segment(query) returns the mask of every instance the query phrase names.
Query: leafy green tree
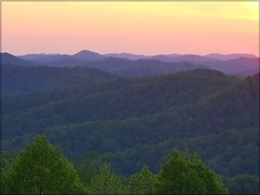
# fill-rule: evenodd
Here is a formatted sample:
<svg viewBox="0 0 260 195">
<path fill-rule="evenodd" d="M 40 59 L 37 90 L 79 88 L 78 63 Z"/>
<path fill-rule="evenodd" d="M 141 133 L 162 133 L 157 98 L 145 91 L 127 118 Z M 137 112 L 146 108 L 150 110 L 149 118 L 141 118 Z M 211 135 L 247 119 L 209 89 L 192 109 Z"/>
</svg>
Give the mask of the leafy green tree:
<svg viewBox="0 0 260 195">
<path fill-rule="evenodd" d="M 53 147 L 44 135 L 34 137 L 34 142 L 30 145 L 26 145 L 24 150 L 20 151 L 17 157 L 11 164 L 5 176 L 5 184 L 4 193 L 7 194 L 80 194 L 85 194 L 89 192 L 80 181 L 76 171 L 71 163 L 62 155 L 60 147 Z"/>
<path fill-rule="evenodd" d="M 155 177 L 152 172 L 148 169 L 147 165 L 144 165 L 144 166 L 141 171 L 141 173 L 135 173 L 135 174 L 131 176 L 129 185 L 129 189 L 132 194 L 152 194 L 153 192 L 153 186 L 155 181 Z"/>
<path fill-rule="evenodd" d="M 1 177 L 0 186 L 0 194 L 3 194 L 4 193 L 4 189 L 6 178 L 5 180 L 6 176 L 6 173 L 10 165 L 10 163 L 6 158 L 2 157 L 2 155 L 0 156 L 1 162 L 0 173 Z"/>
<path fill-rule="evenodd" d="M 198 154 L 195 153 L 192 157 L 187 149 L 185 153 L 183 153 L 178 150 L 172 150 L 171 154 L 167 156 L 167 160 L 165 164 L 161 168 L 158 177 L 158 181 L 155 185 L 155 190 L 156 194 L 227 194 L 227 190 L 225 189 L 223 184 L 216 174 L 203 164 Z"/>
<path fill-rule="evenodd" d="M 78 173 L 79 177 L 81 181 L 84 185 L 89 185 L 91 181 L 91 180 L 96 174 L 101 163 L 104 163 L 106 159 L 105 157 L 103 158 L 99 158 L 93 151 L 88 154 L 87 153 L 87 158 L 83 158 L 85 157 L 84 153 L 81 158 L 75 159 L 77 160 L 72 161 Z"/>
<path fill-rule="evenodd" d="M 104 162 L 100 165 L 96 174 L 92 179 L 90 185 L 89 184 L 90 194 L 128 194 L 128 190 L 126 185 L 122 178 L 121 178 L 112 171 L 109 165 Z"/>
</svg>

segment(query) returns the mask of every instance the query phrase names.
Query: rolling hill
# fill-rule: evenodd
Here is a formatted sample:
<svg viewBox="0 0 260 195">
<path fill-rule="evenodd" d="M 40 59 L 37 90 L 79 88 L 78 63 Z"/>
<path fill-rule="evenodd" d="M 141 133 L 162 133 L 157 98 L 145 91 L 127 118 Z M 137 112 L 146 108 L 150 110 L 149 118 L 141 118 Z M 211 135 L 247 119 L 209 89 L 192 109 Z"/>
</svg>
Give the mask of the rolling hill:
<svg viewBox="0 0 260 195">
<path fill-rule="evenodd" d="M 29 93 L 37 91 L 50 89 L 55 87 L 62 86 L 73 85 L 90 81 L 91 80 L 96 80 L 116 78 L 118 76 L 98 69 L 86 67 L 59 67 L 37 66 L 24 66 L 8 64 L 2 64 L 1 68 L 2 68 L 2 95 L 11 94 L 22 94 Z"/>
<path fill-rule="evenodd" d="M 84 66 L 97 68 L 114 73 L 131 76 L 141 76 L 155 74 L 169 73 L 179 71 L 176 64 L 184 63 L 184 64 L 188 62 L 193 64 L 193 68 L 189 68 L 186 70 L 193 69 L 197 66 L 206 68 L 210 68 L 221 71 L 227 74 L 233 74 L 239 76 L 251 76 L 259 71 L 259 58 L 251 54 L 222 54 L 212 53 L 204 56 L 191 54 L 163 54 L 151 56 L 138 55 L 127 53 L 115 53 L 102 55 L 88 50 L 83 50 L 73 55 L 62 55 L 54 54 L 56 55 L 30 54 L 32 55 L 19 56 L 21 59 L 30 60 L 31 62 L 49 66 L 57 66 L 61 67 L 68 66 Z M 157 66 L 153 64 L 153 60 L 160 61 Z M 173 63 L 171 67 L 169 67 L 169 62 Z M 179 70 L 184 70 L 185 65 Z M 153 65 L 143 65 L 151 63 Z"/>
<path fill-rule="evenodd" d="M 95 61 L 82 61 L 72 58 L 76 61 L 81 63 L 85 66 L 69 67 L 54 67 L 37 65 L 33 66 L 2 64 L 2 134 L 1 145 L 3 151 L 12 153 L 21 150 L 26 143 L 30 143 L 35 135 L 45 134 L 53 145 L 58 144 L 62 146 L 64 154 L 74 161 L 80 158 L 86 159 L 87 153 L 92 151 L 102 158 L 106 158 L 111 164 L 116 173 L 126 177 L 140 170 L 140 168 L 146 163 L 151 171 L 158 174 L 158 167 L 165 162 L 164 156 L 173 148 L 177 148 L 181 150 L 188 148 L 193 152 L 198 152 L 211 169 L 224 178 L 227 186 L 233 189 L 233 182 L 242 177 L 259 178 L 259 108 L 259 73 L 243 78 L 232 76 L 203 65 L 198 65 L 188 62 L 175 63 L 144 59 L 136 60 L 122 59 L 109 57 Z M 249 68 L 254 68 L 257 61 L 251 58 L 242 58 L 233 60 L 225 61 L 226 65 L 220 65 L 218 60 L 209 65 L 231 71 L 239 67 L 237 71 L 248 71 L 242 68 L 247 64 Z M 72 59 L 70 55 L 63 59 L 65 63 L 65 58 Z M 233 65 L 228 69 L 229 63 Z M 57 64 L 61 63 L 58 58 Z"/>
</svg>

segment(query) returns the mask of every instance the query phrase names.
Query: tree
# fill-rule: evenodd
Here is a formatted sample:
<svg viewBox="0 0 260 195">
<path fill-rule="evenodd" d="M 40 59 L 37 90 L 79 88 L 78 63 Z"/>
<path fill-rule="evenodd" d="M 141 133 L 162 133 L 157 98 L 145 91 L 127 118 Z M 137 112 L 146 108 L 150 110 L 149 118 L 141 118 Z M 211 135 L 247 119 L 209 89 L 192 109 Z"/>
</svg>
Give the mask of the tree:
<svg viewBox="0 0 260 195">
<path fill-rule="evenodd" d="M 85 158 L 85 154 L 82 155 L 82 157 L 77 159 L 73 161 L 73 165 L 74 164 L 76 169 L 78 172 L 79 177 L 81 181 L 84 185 L 89 185 L 92 179 L 96 174 L 101 164 L 105 162 L 106 158 L 102 158 L 98 157 L 96 153 L 93 151 L 87 155 L 87 158 Z"/>
<path fill-rule="evenodd" d="M 0 194 L 3 194 L 4 193 L 4 189 L 6 178 L 5 180 L 7 170 L 8 170 L 9 165 L 10 167 L 10 162 L 5 158 L 1 155 L 0 158 L 1 162 L 0 173 L 1 177 L 0 188 Z"/>
<path fill-rule="evenodd" d="M 144 166 L 141 171 L 141 173 L 135 173 L 135 174 L 131 176 L 129 185 L 129 189 L 132 194 L 152 194 L 153 192 L 153 187 L 155 179 L 155 177 L 152 172 L 148 169 L 147 165 L 144 165 Z"/>
<path fill-rule="evenodd" d="M 195 153 L 192 157 L 187 149 L 185 153 L 182 153 L 178 150 L 172 150 L 171 154 L 167 156 L 167 160 L 165 164 L 161 166 L 160 171 L 158 175 L 158 180 L 155 184 L 155 190 L 156 194 L 227 194 L 227 190 L 225 189 L 223 184 L 217 175 L 201 162 L 199 155 Z"/>
<path fill-rule="evenodd" d="M 44 135 L 34 137 L 34 142 L 30 145 L 26 145 L 24 150 L 20 151 L 17 157 L 12 163 L 9 168 L 5 176 L 5 184 L 4 193 L 7 194 L 85 194 L 89 192 L 80 181 L 76 171 L 71 163 L 62 155 L 60 147 L 53 147 Z"/>
<path fill-rule="evenodd" d="M 96 174 L 92 179 L 90 184 L 89 186 L 91 195 L 92 194 L 117 194 L 129 194 L 126 186 L 122 178 L 121 178 L 112 171 L 109 165 L 105 162 L 100 165 Z"/>
</svg>

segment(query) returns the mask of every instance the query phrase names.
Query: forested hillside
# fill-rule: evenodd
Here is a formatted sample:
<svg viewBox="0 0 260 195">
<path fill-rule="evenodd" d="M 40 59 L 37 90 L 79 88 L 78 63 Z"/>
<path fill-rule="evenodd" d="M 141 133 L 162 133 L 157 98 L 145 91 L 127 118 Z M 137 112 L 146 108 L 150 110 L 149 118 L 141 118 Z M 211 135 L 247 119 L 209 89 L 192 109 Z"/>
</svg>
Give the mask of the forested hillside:
<svg viewBox="0 0 260 195">
<path fill-rule="evenodd" d="M 172 74 L 156 75 L 141 77 L 121 77 L 94 69 L 75 67 L 71 68 L 33 67 L 34 71 L 39 70 L 37 83 L 33 74 L 26 71 L 26 67 L 18 67 L 9 65 L 9 72 L 17 72 L 17 76 L 6 74 L 3 83 L 4 95 L 2 99 L 2 149 L 6 151 L 14 150 L 18 151 L 22 149 L 25 143 L 31 142 L 33 137 L 39 134 L 45 134 L 52 144 L 58 144 L 62 146 L 65 155 L 71 159 L 86 158 L 89 152 L 94 151 L 98 156 L 107 158 L 116 173 L 127 177 L 137 172 L 146 164 L 153 173 L 158 173 L 160 165 L 165 164 L 165 157 L 174 147 L 183 150 L 187 148 L 193 152 L 198 152 L 201 156 L 203 161 L 218 174 L 224 177 L 226 184 L 234 194 L 241 192 L 237 186 L 241 178 L 250 178 L 255 182 L 259 177 L 259 73 L 246 78 L 239 78 L 227 75 L 219 71 L 207 69 L 198 69 Z M 18 73 L 27 75 L 27 80 L 20 81 Z"/>
<path fill-rule="evenodd" d="M 2 74 L 2 95 L 13 94 L 23 94 L 50 89 L 55 87 L 62 86 L 73 85 L 77 84 L 91 80 L 96 80 L 116 78 L 118 76 L 98 69 L 85 67 L 66 67 L 62 68 L 58 67 L 38 66 L 24 66 L 13 64 L 1 64 Z"/>
<path fill-rule="evenodd" d="M 206 165 L 202 161 L 198 153 L 191 154 L 187 148 L 184 153 L 174 148 L 166 157 L 166 162 L 161 166 L 159 174 L 153 174 L 145 164 L 140 172 L 133 174 L 127 179 L 115 173 L 104 159 L 98 166 L 92 167 L 91 163 L 96 156 L 91 156 L 85 161 L 81 161 L 81 165 L 76 167 L 63 155 L 59 146 L 53 147 L 44 135 L 39 135 L 34 138 L 33 144 L 27 144 L 24 149 L 20 151 L 16 158 L 11 162 L 5 156 L 1 156 L 3 160 L 0 168 L 1 174 L 0 193 L 3 194 L 114 194 L 128 194 L 179 194 L 180 191 L 183 194 L 221 194 L 226 195 L 228 191 L 220 177 Z"/>
</svg>

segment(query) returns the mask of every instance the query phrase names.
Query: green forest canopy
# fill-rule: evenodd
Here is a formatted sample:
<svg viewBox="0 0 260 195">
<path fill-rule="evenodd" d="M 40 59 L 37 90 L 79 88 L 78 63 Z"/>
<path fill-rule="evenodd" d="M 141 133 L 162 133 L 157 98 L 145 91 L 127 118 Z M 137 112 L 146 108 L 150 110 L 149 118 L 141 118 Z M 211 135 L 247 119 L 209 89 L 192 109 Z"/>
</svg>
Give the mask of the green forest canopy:
<svg viewBox="0 0 260 195">
<path fill-rule="evenodd" d="M 1 189 L 3 194 L 93 194 L 181 194 L 227 194 L 227 189 L 225 189 L 224 184 L 216 174 L 202 163 L 198 154 L 191 155 L 187 149 L 184 154 L 178 150 L 173 150 L 167 157 L 167 162 L 162 166 L 158 175 L 153 175 L 145 164 L 140 174 L 136 173 L 130 177 L 130 182 L 125 181 L 111 170 L 109 165 L 104 162 L 100 164 L 98 168 L 91 177 L 91 181 L 87 183 L 80 181 L 78 174 L 72 163 L 67 160 L 61 152 L 61 148 L 52 146 L 44 135 L 35 136 L 33 143 L 25 146 L 10 165 L 1 167 L 2 183 Z"/>
<path fill-rule="evenodd" d="M 146 163 L 153 174 L 159 174 L 160 166 L 166 162 L 164 157 L 174 148 L 182 150 L 189 148 L 192 153 L 198 152 L 206 164 L 219 175 L 223 177 L 225 184 L 233 194 L 259 192 L 257 183 L 259 176 L 259 74 L 245 78 L 238 78 L 226 75 L 218 71 L 197 69 L 196 70 L 165 75 L 136 78 L 116 77 L 104 80 L 100 79 L 89 80 L 84 83 L 59 86 L 53 89 L 40 90 L 36 85 L 37 92 L 19 95 L 7 95 L 3 97 L 3 115 L 2 120 L 3 128 L 1 144 L 5 154 L 11 154 L 12 150 L 20 151 L 26 143 L 30 143 L 34 137 L 40 134 L 45 134 L 52 144 L 62 146 L 65 155 L 73 161 L 80 157 L 87 158 L 87 153 L 93 151 L 100 157 L 105 157 L 116 174 L 128 177 L 141 170 Z"/>
</svg>

